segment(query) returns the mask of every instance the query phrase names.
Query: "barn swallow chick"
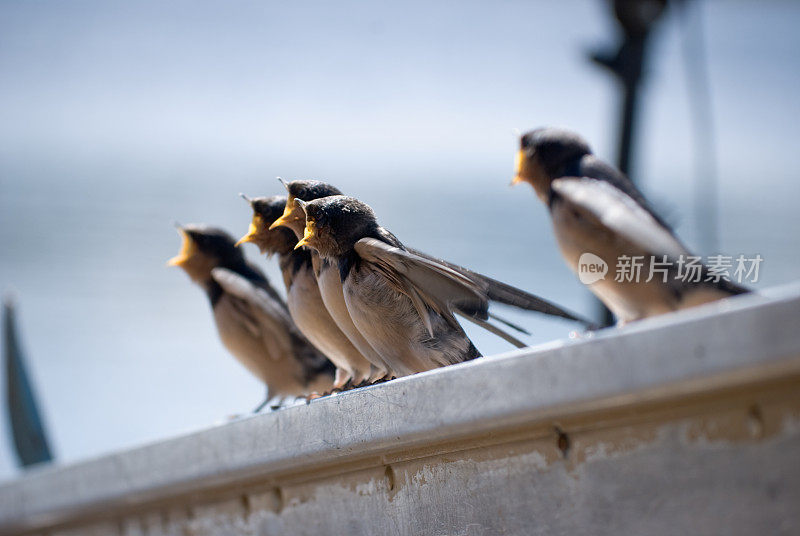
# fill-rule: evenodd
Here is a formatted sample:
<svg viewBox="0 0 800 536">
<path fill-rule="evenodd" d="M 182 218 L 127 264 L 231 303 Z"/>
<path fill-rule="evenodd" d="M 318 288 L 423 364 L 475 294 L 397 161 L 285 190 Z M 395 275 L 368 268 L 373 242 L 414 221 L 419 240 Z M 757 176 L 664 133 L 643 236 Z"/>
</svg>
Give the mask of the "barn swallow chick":
<svg viewBox="0 0 800 536">
<path fill-rule="evenodd" d="M 270 255 L 277 254 L 287 292 L 287 300 L 289 311 L 297 326 L 309 341 L 335 364 L 337 369 L 334 387 L 341 390 L 349 382 L 356 385 L 371 377 L 373 372 L 371 364 L 338 326 L 326 307 L 318 285 L 311 252 L 305 249 L 295 249 L 298 239 L 292 231 L 284 227 L 269 228 L 284 212 L 287 197 L 281 196 L 248 199 L 253 211 L 253 216 L 248 234 L 240 240 L 239 244 L 248 242 L 256 244 L 262 252 Z"/>
<path fill-rule="evenodd" d="M 379 225 L 371 208 L 353 197 L 331 196 L 308 202 L 296 200 L 307 214 L 304 237 L 296 246 L 313 248 L 325 259 L 338 268 L 348 311 L 357 328 L 398 377 L 476 358 L 481 356 L 453 315 L 456 311 L 478 316 L 478 311 L 486 311 L 488 303 L 480 287 L 467 277 L 445 266 L 406 251 L 398 240 Z"/>
<path fill-rule="evenodd" d="M 236 247 L 233 238 L 221 229 L 200 225 L 178 226 L 183 243 L 180 253 L 168 261 L 168 265 L 181 267 L 193 281 L 204 289 L 210 301 L 219 335 L 225 347 L 247 369 L 266 384 L 270 398 L 296 397 L 329 390 L 333 382 L 333 367 L 302 335 L 291 320 L 287 307 L 262 273 L 245 259 L 240 248 Z"/>
<path fill-rule="evenodd" d="M 353 321 L 347 308 L 343 292 L 342 282 L 337 266 L 322 257 L 312 248 L 311 253 L 320 292 L 325 306 L 337 325 L 359 351 L 373 366 L 373 379 L 393 375 L 389 366 L 361 333 Z M 302 239 L 306 223 L 305 213 L 295 200 L 307 201 L 342 194 L 337 188 L 323 182 L 314 180 L 296 180 L 288 183 L 281 181 L 288 191 L 288 196 L 283 215 L 270 225 L 271 230 L 290 229 L 298 240 Z"/>
<path fill-rule="evenodd" d="M 595 327 L 591 322 L 553 303 L 522 290 L 450 262 L 429 255 L 407 246 L 406 250 L 416 255 L 441 264 L 466 276 L 482 288 L 490 302 L 500 303 L 518 308 L 579 322 L 590 328 Z M 282 225 L 292 229 L 298 237 L 302 238 L 305 226 L 305 214 L 295 200 L 309 202 L 323 197 L 341 194 L 338 189 L 326 183 L 314 180 L 297 180 L 287 183 L 281 181 L 287 189 L 289 196 L 283 216 L 271 226 L 274 228 Z M 325 271 L 326 265 L 323 261 L 323 270 L 320 277 L 320 285 L 324 296 L 327 289 L 341 284 L 335 269 L 327 276 Z M 510 323 L 490 312 L 489 316 L 501 323 L 527 334 L 525 330 Z M 506 339 L 504 332 L 496 331 L 490 324 L 483 327 Z M 515 339 L 508 341 L 517 346 L 526 346 Z M 341 307 L 337 307 L 337 312 L 342 312 Z M 333 296 L 339 293 L 331 292 Z M 340 314 L 336 318 L 345 316 Z"/>
<path fill-rule="evenodd" d="M 708 278 L 708 267 L 701 266 L 701 282 L 690 282 L 679 276 L 680 260 L 691 255 L 664 220 L 658 215 L 631 181 L 618 170 L 593 155 L 588 143 L 575 133 L 553 128 L 541 128 L 522 135 L 518 156 L 516 175 L 511 184 L 526 182 L 532 185 L 536 194 L 549 208 L 555 233 L 561 252 L 570 268 L 580 276 L 581 255 L 590 254 L 598 257 L 613 271 L 624 259 L 643 258 L 639 277 L 622 277 L 606 276 L 588 285 L 590 289 L 614 314 L 620 324 L 701 304 L 748 291 L 724 279 Z M 653 268 L 666 269 L 666 278 L 659 272 L 651 272 Z"/>
</svg>

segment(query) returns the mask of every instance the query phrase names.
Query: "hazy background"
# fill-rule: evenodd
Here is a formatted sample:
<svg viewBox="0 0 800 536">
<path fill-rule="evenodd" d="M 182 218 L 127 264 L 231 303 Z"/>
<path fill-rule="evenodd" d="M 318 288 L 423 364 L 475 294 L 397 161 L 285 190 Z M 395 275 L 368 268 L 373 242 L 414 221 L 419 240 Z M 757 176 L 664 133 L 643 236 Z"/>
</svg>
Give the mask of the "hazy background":
<svg viewBox="0 0 800 536">
<path fill-rule="evenodd" d="M 595 305 L 556 253 L 546 211 L 527 186 L 509 189 L 516 140 L 512 130 L 551 124 L 578 129 L 604 158 L 615 156 L 616 87 L 609 74 L 586 61 L 586 50 L 615 41 L 616 25 L 601 0 L 553 2 L 425 2 L 367 3 L 165 2 L 0 2 L 0 289 L 14 289 L 20 302 L 20 326 L 32 376 L 58 461 L 77 459 L 211 425 L 256 406 L 264 391 L 220 346 L 205 295 L 180 271 L 163 265 L 180 247 L 171 220 L 220 224 L 238 237 L 246 231 L 251 212 L 237 194 L 268 195 L 282 192 L 274 177 L 324 179 L 373 205 L 382 223 L 408 244 L 502 279 L 591 315 Z M 800 2 L 719 1 L 692 6 L 703 18 L 719 166 L 720 251 L 730 255 L 760 253 L 764 259 L 759 288 L 797 279 L 800 245 L 799 199 Z M 634 177 L 689 244 L 703 254 L 694 214 L 694 155 L 679 19 L 668 14 L 654 37 L 649 80 L 646 85 Z M 534 329 L 531 344 L 566 336 L 571 324 L 503 311 Z M 10 441 L 4 432 L 0 445 L 0 478 L 16 474 Z M 510 350 L 505 343 L 471 330 L 478 347 L 487 354 Z M 275 286 L 284 291 L 276 268 L 248 245 L 247 254 L 266 268 Z"/>
</svg>

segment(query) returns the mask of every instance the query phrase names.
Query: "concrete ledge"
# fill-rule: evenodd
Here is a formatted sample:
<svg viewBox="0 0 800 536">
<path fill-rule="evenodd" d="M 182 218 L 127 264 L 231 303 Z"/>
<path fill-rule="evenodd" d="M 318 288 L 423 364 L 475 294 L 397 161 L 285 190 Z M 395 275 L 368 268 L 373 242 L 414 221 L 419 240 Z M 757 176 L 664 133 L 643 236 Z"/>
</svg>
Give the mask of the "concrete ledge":
<svg viewBox="0 0 800 536">
<path fill-rule="evenodd" d="M 737 534 L 753 528 L 765 532 L 800 531 L 800 338 L 800 286 L 791 286 L 764 296 L 744 296 L 594 335 L 490 357 L 346 393 L 69 466 L 42 468 L 0 487 L 0 535 L 44 531 L 48 534 L 136 534 L 207 534 L 345 534 L 501 534 L 677 533 L 685 516 L 694 517 L 689 529 Z M 685 503 L 699 489 L 710 495 Z M 651 479 L 643 489 L 640 477 Z"/>
</svg>

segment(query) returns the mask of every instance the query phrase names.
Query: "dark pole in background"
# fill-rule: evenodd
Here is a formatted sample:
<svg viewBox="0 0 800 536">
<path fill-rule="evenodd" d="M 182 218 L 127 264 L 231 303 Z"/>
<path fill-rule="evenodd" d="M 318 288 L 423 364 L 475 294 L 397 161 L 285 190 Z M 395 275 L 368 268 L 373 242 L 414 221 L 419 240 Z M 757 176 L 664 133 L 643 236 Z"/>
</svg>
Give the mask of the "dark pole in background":
<svg viewBox="0 0 800 536">
<path fill-rule="evenodd" d="M 623 31 L 623 40 L 616 48 L 593 52 L 590 57 L 592 61 L 610 70 L 620 82 L 623 93 L 618 139 L 617 166 L 621 171 L 630 177 L 632 147 L 637 125 L 637 117 L 640 83 L 643 76 L 646 58 L 648 39 L 651 29 L 666 7 L 666 0 L 615 0 L 607 2 Z M 603 325 L 612 325 L 613 317 L 609 310 L 600 304 L 603 316 Z"/>
<path fill-rule="evenodd" d="M 51 461 L 53 457 L 48 442 L 45 428 L 31 383 L 29 379 L 15 321 L 15 308 L 12 300 L 8 296 L 3 305 L 3 351 L 5 366 L 6 392 L 6 405 L 13 442 L 20 464 L 26 467 L 34 464 Z"/>
</svg>

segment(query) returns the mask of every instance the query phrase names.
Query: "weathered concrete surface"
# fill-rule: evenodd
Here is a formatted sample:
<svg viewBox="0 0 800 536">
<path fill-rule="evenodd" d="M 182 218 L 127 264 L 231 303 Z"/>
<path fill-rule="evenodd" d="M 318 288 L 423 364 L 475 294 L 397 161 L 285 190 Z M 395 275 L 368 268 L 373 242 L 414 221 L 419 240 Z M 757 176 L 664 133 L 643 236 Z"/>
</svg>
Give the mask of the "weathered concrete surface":
<svg viewBox="0 0 800 536">
<path fill-rule="evenodd" d="M 476 535 L 513 534 L 800 534 L 800 328 L 800 288 L 779 291 L 777 297 L 748 296 L 614 330 L 587 339 L 568 341 L 480 360 L 352 392 L 75 465 L 38 470 L 0 488 L 0 534 L 221 535 L 323 534 Z"/>
</svg>

